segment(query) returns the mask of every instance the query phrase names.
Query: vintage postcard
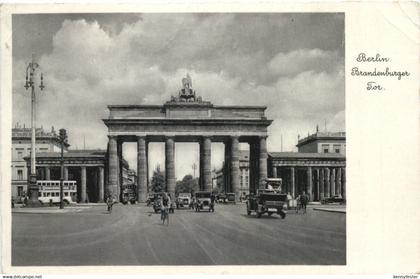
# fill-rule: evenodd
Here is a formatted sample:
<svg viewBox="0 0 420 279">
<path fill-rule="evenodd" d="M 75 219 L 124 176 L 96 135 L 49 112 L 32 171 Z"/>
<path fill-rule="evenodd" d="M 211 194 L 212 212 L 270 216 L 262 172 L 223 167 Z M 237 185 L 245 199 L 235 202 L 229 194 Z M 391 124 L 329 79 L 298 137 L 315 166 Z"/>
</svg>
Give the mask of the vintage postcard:
<svg viewBox="0 0 420 279">
<path fill-rule="evenodd" d="M 415 217 L 419 212 L 418 135 L 418 4 L 406 3 L 357 3 L 245 4 L 241 6 L 203 4 L 185 5 L 22 5 L 1 7 L 1 173 L 2 273 L 9 274 L 89 273 L 93 276 L 106 273 L 206 273 L 335 274 L 364 273 L 413 274 L 419 271 L 419 227 Z"/>
</svg>

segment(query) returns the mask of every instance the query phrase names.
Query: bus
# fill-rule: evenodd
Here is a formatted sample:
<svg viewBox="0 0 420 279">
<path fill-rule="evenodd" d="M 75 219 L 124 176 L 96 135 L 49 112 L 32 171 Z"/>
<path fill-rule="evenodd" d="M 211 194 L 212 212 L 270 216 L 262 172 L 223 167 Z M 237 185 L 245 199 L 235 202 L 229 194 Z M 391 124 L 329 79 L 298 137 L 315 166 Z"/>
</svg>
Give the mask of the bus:
<svg viewBox="0 0 420 279">
<path fill-rule="evenodd" d="M 137 185 L 133 184 L 127 184 L 122 186 L 121 196 L 121 200 L 123 204 L 127 204 L 130 202 L 131 204 L 135 204 L 137 200 Z"/>
<path fill-rule="evenodd" d="M 37 182 L 39 193 L 38 199 L 42 204 L 47 203 L 54 203 L 52 204 L 60 203 L 60 180 L 38 180 Z M 76 203 L 77 199 L 77 182 L 73 180 L 63 180 L 63 200 L 64 204 L 69 204 Z"/>
</svg>

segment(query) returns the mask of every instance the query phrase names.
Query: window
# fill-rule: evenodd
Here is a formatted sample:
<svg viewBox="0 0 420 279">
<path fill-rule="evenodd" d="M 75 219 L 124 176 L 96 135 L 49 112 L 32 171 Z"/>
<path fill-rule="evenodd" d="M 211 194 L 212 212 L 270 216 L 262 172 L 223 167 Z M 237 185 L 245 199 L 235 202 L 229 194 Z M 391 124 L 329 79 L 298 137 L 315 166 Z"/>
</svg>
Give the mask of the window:
<svg viewBox="0 0 420 279">
<path fill-rule="evenodd" d="M 244 181 L 243 176 L 241 176 L 241 180 L 240 183 L 243 188 L 244 184 L 243 186 L 243 179 Z"/>
<path fill-rule="evenodd" d="M 23 196 L 23 186 L 18 186 L 17 189 L 17 195 L 19 196 Z"/>
<path fill-rule="evenodd" d="M 327 144 L 322 144 L 322 152 L 325 153 L 329 153 L 329 145 Z"/>
<path fill-rule="evenodd" d="M 47 195 L 48 194 L 44 192 L 43 195 L 43 197 L 46 197 Z"/>
<path fill-rule="evenodd" d="M 23 152 L 22 151 L 18 151 L 17 154 L 17 158 L 18 160 L 22 160 L 23 156 Z"/>
<path fill-rule="evenodd" d="M 69 194 L 68 192 L 65 192 L 64 195 L 65 196 L 67 197 Z"/>
<path fill-rule="evenodd" d="M 341 149 L 341 146 L 339 145 L 334 145 L 334 149 L 335 153 L 340 153 Z"/>
<path fill-rule="evenodd" d="M 55 193 L 53 191 L 51 194 L 51 197 L 55 197 Z"/>
<path fill-rule="evenodd" d="M 23 170 L 19 170 L 21 169 L 17 170 L 17 179 L 19 180 L 23 180 Z"/>
</svg>

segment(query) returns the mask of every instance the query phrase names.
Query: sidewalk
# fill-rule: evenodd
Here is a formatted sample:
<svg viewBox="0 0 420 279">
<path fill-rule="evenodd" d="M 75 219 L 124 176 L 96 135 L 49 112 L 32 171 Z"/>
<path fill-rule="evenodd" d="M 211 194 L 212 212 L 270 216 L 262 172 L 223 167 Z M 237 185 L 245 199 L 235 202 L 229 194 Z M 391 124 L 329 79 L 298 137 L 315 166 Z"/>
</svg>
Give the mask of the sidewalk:
<svg viewBox="0 0 420 279">
<path fill-rule="evenodd" d="M 345 215 L 346 211 L 346 207 L 314 207 L 313 210 L 320 211 L 330 212 L 339 213 L 344 213 Z"/>
<path fill-rule="evenodd" d="M 63 209 L 59 209 L 59 208 L 55 206 L 56 207 L 47 207 L 27 208 L 28 207 L 14 208 L 12 209 L 12 213 L 16 213 L 35 214 L 53 214 L 72 213 L 79 212 L 85 209 L 90 208 L 88 207 L 67 206 Z"/>
</svg>

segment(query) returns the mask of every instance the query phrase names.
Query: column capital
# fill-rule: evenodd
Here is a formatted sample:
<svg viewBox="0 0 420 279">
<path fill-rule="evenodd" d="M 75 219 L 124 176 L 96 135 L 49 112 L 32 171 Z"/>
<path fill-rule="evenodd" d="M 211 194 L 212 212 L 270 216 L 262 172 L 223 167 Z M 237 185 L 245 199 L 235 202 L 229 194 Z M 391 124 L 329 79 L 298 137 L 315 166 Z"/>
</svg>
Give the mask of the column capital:
<svg viewBox="0 0 420 279">
<path fill-rule="evenodd" d="M 118 136 L 114 135 L 109 135 L 107 136 L 109 140 L 113 139 L 111 140 L 117 140 Z"/>
</svg>

